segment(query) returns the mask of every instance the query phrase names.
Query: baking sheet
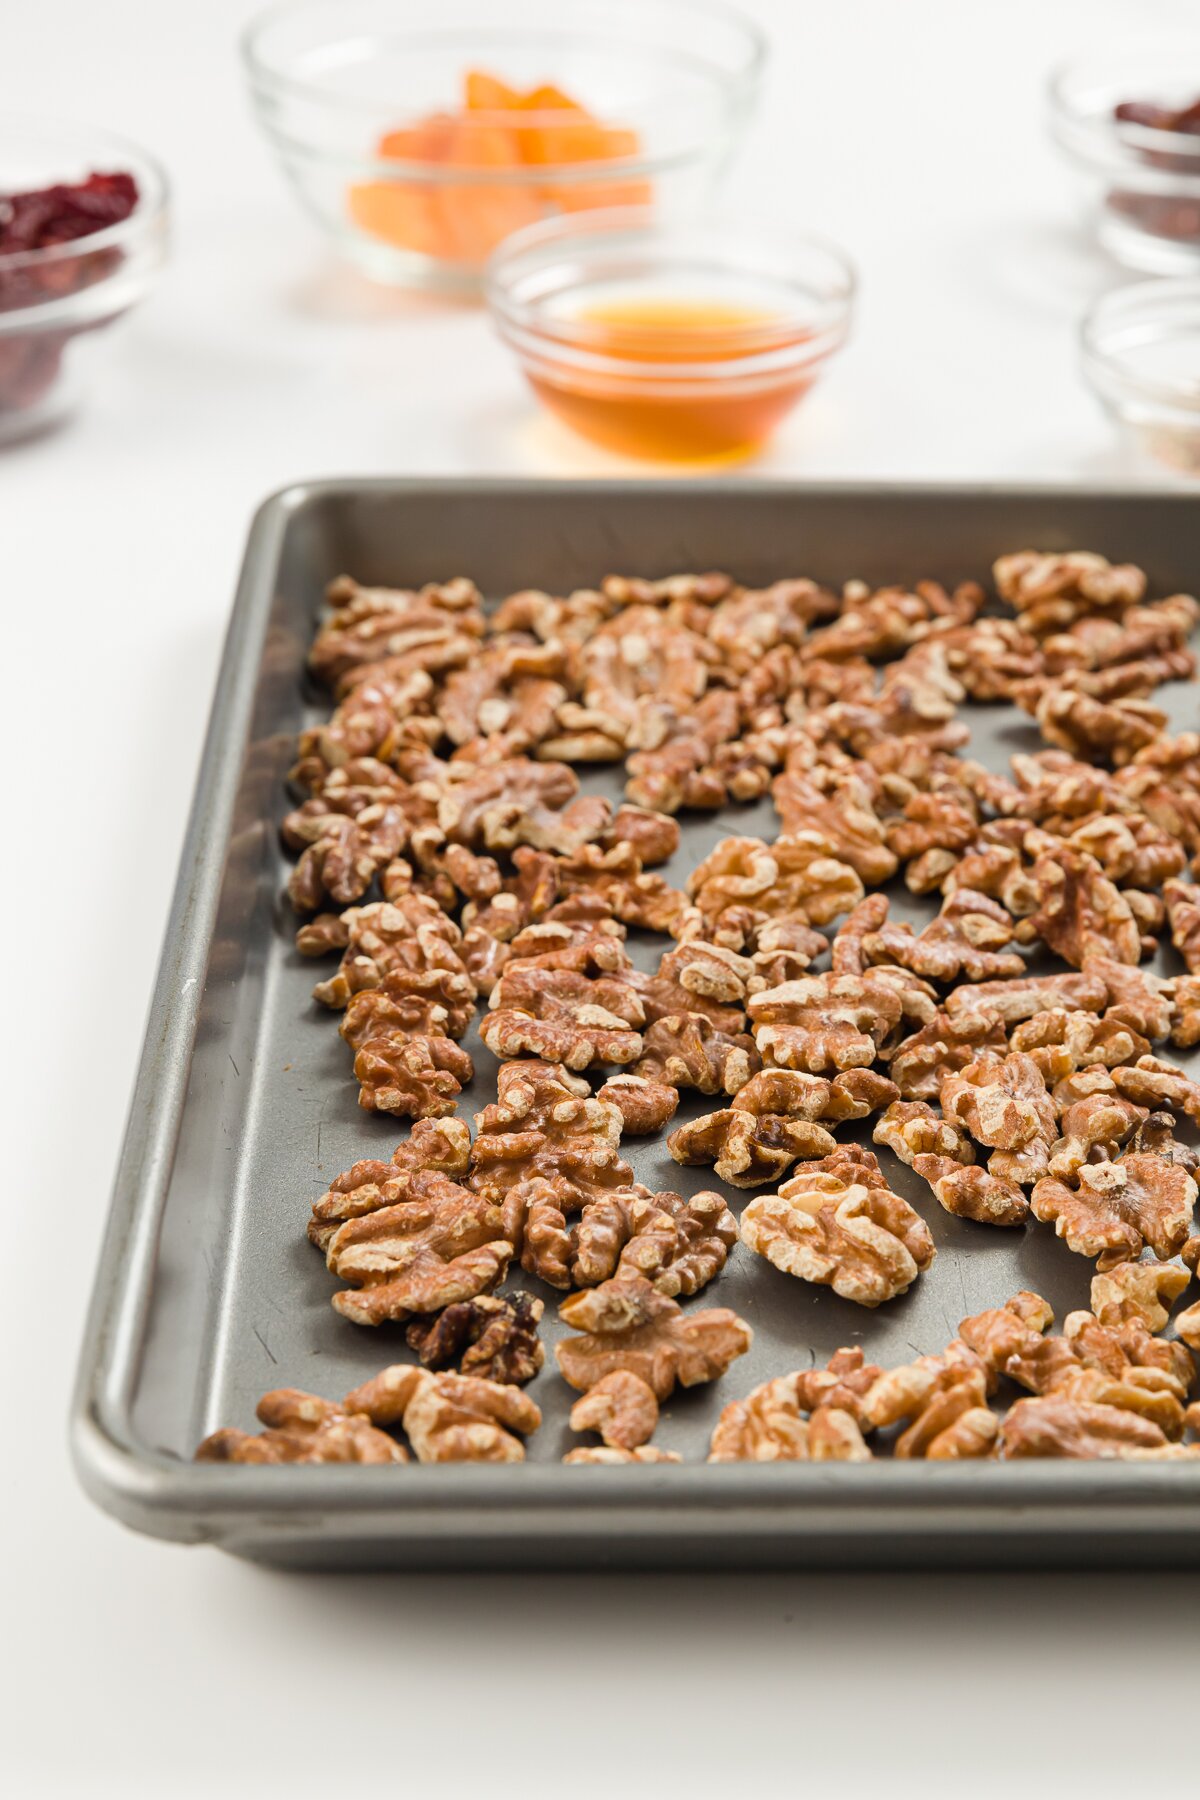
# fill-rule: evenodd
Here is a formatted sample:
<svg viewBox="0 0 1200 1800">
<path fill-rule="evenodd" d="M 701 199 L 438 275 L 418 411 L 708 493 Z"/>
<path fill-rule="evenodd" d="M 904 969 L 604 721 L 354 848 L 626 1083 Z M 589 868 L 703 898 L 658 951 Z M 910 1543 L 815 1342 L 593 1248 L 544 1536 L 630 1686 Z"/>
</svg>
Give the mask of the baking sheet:
<svg viewBox="0 0 1200 1800">
<path fill-rule="evenodd" d="M 296 732 L 329 708 L 304 680 L 304 660 L 325 582 L 337 572 L 396 586 L 469 573 L 492 599 L 527 584 L 562 592 L 615 570 L 651 574 L 722 566 L 753 585 L 798 572 L 831 582 L 984 578 L 995 554 L 1020 547 L 1088 547 L 1147 567 L 1154 594 L 1200 587 L 1200 512 L 1186 495 L 796 488 L 743 484 L 321 483 L 278 496 L 258 515 L 239 591 L 81 1365 L 74 1431 L 80 1475 L 101 1503 L 136 1527 L 289 1563 L 667 1565 L 692 1562 L 1086 1560 L 1120 1550 L 1125 1561 L 1200 1560 L 1200 1468 L 1176 1465 L 702 1465 L 719 1409 L 763 1380 L 858 1342 L 884 1366 L 943 1348 L 963 1317 L 1033 1286 L 1063 1314 L 1086 1303 L 1091 1267 L 1041 1226 L 1002 1232 L 945 1215 L 920 1180 L 884 1149 L 879 1160 L 931 1224 L 939 1257 L 905 1296 L 871 1313 L 782 1274 L 740 1247 L 696 1304 L 733 1306 L 755 1326 L 754 1348 L 719 1382 L 668 1400 L 655 1441 L 689 1459 L 682 1468 L 562 1469 L 558 1459 L 581 1439 L 565 1427 L 573 1394 L 553 1371 L 557 1294 L 516 1270 L 508 1282 L 544 1296 L 547 1368 L 530 1389 L 545 1414 L 522 1468 L 266 1469 L 191 1465 L 195 1443 L 218 1424 L 249 1426 L 262 1391 L 294 1384 L 335 1398 L 391 1360 L 407 1360 L 402 1327 L 356 1328 L 332 1312 L 333 1279 L 303 1234 L 311 1203 L 340 1171 L 364 1156 L 388 1156 L 407 1124 L 362 1112 L 336 1018 L 309 998 L 326 967 L 296 955 L 278 831 Z M 771 802 L 685 817 L 682 848 L 663 872 L 678 886 L 722 835 L 779 833 Z M 1000 770 L 1014 751 L 1041 747 L 1036 729 L 1012 707 L 967 707 L 971 755 Z M 710 1168 L 679 1168 L 660 1139 L 622 1144 L 639 1182 L 687 1193 L 718 1186 Z M 493 1098 L 496 1061 L 472 1033 L 466 1040 L 478 1072 L 458 1106 L 467 1117 Z M 1196 688 L 1161 690 L 1175 730 L 1197 726 Z M 623 775 L 614 767 L 582 772 L 585 789 L 619 797 Z M 630 932 L 634 962 L 652 969 L 667 940 Z M 894 885 L 893 913 L 920 922 L 935 909 Z M 713 1101 L 687 1093 L 675 1122 L 711 1109 Z M 760 1190 L 728 1191 L 735 1212 Z"/>
</svg>

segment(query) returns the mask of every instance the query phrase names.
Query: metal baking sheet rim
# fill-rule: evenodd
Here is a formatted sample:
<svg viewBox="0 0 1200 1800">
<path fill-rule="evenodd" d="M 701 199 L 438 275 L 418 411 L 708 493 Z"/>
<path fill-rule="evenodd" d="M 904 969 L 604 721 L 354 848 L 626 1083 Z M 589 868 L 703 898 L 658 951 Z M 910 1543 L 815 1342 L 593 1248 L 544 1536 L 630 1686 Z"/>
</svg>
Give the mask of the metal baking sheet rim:
<svg viewBox="0 0 1200 1800">
<path fill-rule="evenodd" d="M 844 1565 L 1085 1566 L 1120 1556 L 1126 1565 L 1200 1565 L 1200 1464 L 1088 1463 L 968 1464 L 683 1465 L 581 1472 L 556 1465 L 286 1469 L 194 1465 L 165 1454 L 138 1438 L 130 1404 L 153 1281 L 157 1232 L 182 1112 L 223 868 L 210 846 L 228 843 L 279 558 L 290 517 L 312 501 L 364 493 L 495 498 L 568 490 L 575 498 L 660 494 L 748 493 L 748 483 L 452 481 L 385 479 L 300 482 L 269 496 L 253 518 L 226 640 L 84 1335 L 70 1422 L 71 1452 L 79 1480 L 98 1506 L 132 1529 L 180 1543 L 208 1543 L 254 1559 L 290 1566 L 553 1568 Z M 1190 500 L 1178 492 L 998 484 L 910 489 L 888 484 L 756 483 L 755 487 L 819 498 L 901 501 L 910 491 L 945 501 Z"/>
</svg>

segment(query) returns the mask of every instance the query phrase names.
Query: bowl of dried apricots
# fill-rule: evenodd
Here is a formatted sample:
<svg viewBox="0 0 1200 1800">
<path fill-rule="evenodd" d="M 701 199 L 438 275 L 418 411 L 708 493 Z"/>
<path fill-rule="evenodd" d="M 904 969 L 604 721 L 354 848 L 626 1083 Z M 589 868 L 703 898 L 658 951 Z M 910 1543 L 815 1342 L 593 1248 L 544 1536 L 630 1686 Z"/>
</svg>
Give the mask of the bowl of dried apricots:
<svg viewBox="0 0 1200 1800">
<path fill-rule="evenodd" d="M 444 0 L 433 16 L 415 0 L 293 0 L 258 17 L 245 34 L 242 50 L 258 119 L 294 191 L 338 246 L 375 279 L 449 292 L 476 293 L 487 257 L 513 232 L 545 219 L 616 206 L 652 207 L 663 218 L 681 218 L 704 206 L 750 115 L 765 59 L 765 41 L 753 22 L 712 0 L 509 0 Z"/>
</svg>

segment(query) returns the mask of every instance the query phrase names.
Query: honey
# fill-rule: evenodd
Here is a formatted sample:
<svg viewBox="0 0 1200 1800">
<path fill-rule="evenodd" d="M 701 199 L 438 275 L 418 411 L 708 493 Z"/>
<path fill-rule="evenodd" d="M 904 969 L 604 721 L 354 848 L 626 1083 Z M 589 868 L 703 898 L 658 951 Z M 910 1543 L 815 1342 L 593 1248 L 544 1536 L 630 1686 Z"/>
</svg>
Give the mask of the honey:
<svg viewBox="0 0 1200 1800">
<path fill-rule="evenodd" d="M 540 355 L 526 365 L 526 375 L 544 404 L 581 435 L 621 454 L 675 462 L 716 463 L 738 460 L 758 448 L 814 381 L 814 370 L 793 354 L 810 336 L 802 325 L 780 313 L 717 299 L 634 295 L 586 304 L 558 319 L 542 317 Z"/>
</svg>

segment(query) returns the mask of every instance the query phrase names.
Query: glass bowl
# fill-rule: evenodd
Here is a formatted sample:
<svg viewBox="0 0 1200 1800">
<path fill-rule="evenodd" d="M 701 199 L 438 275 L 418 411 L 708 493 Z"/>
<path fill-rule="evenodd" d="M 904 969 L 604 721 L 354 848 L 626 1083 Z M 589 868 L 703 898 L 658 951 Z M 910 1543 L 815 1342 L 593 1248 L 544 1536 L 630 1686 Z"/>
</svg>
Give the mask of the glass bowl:
<svg viewBox="0 0 1200 1800">
<path fill-rule="evenodd" d="M 1081 336 L 1084 373 L 1095 393 L 1137 450 L 1179 474 L 1200 476 L 1200 277 L 1146 281 L 1115 290 L 1096 303 L 1083 321 Z"/>
<path fill-rule="evenodd" d="M 251 25 L 242 44 L 258 119 L 301 203 L 340 248 L 375 279 L 457 293 L 477 293 L 486 256 L 512 231 L 545 218 L 616 205 L 651 203 L 668 218 L 702 206 L 744 128 L 759 82 L 766 46 L 756 26 L 725 6 L 698 0 L 444 0 L 434 9 L 413 0 L 300 0 L 268 12 Z"/>
<path fill-rule="evenodd" d="M 573 429 L 612 450 L 656 460 L 708 464 L 739 459 L 756 450 L 805 393 L 848 334 L 855 284 L 853 269 L 840 250 L 823 240 L 771 224 L 707 218 L 693 223 L 665 224 L 648 209 L 622 209 L 536 225 L 508 239 L 488 265 L 486 295 L 494 321 L 539 399 Z"/>
<path fill-rule="evenodd" d="M 0 197 L 81 181 L 93 173 L 128 172 L 137 182 L 138 200 L 126 220 L 72 241 L 27 251 L 0 253 L 0 443 L 28 435 L 66 417 L 86 390 L 88 377 L 110 336 L 108 329 L 140 300 L 166 257 L 167 185 L 160 167 L 146 153 L 120 137 L 87 127 L 5 118 L 0 121 Z"/>
<path fill-rule="evenodd" d="M 1052 76 L 1049 89 L 1051 132 L 1083 182 L 1088 210 L 1101 245 L 1122 264 L 1149 273 L 1172 274 L 1200 273 L 1200 137 L 1194 129 L 1160 129 L 1142 120 L 1183 110 L 1200 100 L 1200 33 L 1174 38 L 1162 37 L 1079 58 L 1061 66 Z M 1117 119 L 1117 107 L 1134 116 Z"/>
</svg>

